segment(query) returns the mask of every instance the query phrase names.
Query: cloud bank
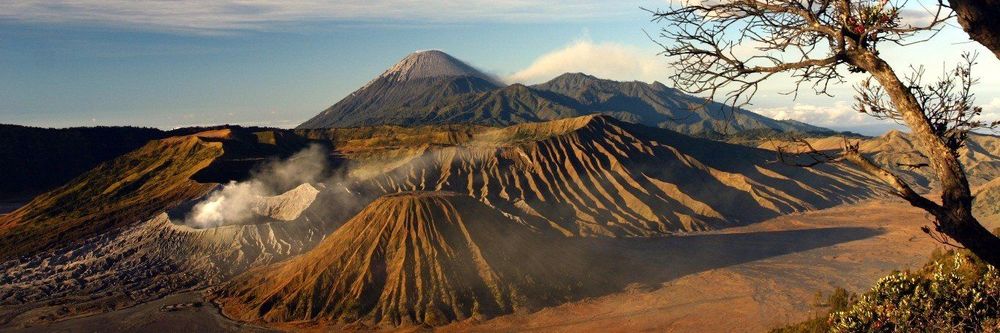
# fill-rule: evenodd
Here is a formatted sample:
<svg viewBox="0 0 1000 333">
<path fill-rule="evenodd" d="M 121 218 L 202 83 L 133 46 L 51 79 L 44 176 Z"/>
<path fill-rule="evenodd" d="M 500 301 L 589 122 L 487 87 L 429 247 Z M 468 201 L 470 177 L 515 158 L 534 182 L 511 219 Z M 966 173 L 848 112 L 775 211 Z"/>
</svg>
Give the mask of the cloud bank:
<svg viewBox="0 0 1000 333">
<path fill-rule="evenodd" d="M 667 64 L 664 60 L 659 58 L 654 51 L 644 50 L 634 46 L 611 42 L 595 43 L 588 40 L 579 40 L 563 48 L 542 55 L 526 68 L 509 75 L 504 79 L 510 83 L 519 83 L 530 84 L 544 82 L 566 72 L 582 72 L 601 78 L 623 81 L 639 80 L 649 82 L 663 79 L 666 75 Z"/>
<path fill-rule="evenodd" d="M 10 0 L 0 2 L 0 20 L 27 22 L 95 24 L 144 29 L 200 32 L 265 29 L 276 24 L 303 21 L 353 21 L 383 23 L 416 22 L 444 23 L 465 22 L 548 22 L 562 20 L 578 20 L 629 15 L 638 11 L 638 5 L 627 5 L 614 1 L 586 0 L 579 1 L 561 0 L 542 1 L 498 0 L 437 1 L 431 0 L 348 0 L 328 1 L 306 0 L 273 1 L 257 0 L 202 0 L 198 1 L 116 0 Z"/>
<path fill-rule="evenodd" d="M 830 105 L 817 105 L 802 103 L 796 103 L 791 106 L 784 106 L 768 108 L 761 108 L 750 110 L 768 117 L 780 120 L 796 120 L 819 126 L 845 126 L 871 124 L 880 122 L 866 115 L 856 111 L 851 106 L 851 102 L 845 101 L 837 101 Z"/>
</svg>

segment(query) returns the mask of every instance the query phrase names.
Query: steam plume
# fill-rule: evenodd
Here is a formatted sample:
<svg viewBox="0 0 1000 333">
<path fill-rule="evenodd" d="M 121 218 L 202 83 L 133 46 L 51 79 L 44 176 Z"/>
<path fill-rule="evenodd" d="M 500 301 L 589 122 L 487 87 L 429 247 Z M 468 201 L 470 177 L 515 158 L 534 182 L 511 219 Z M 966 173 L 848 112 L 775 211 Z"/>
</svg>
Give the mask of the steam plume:
<svg viewBox="0 0 1000 333">
<path fill-rule="evenodd" d="M 304 183 L 310 183 L 318 180 L 323 176 L 326 166 L 326 158 L 322 146 L 313 144 L 285 160 L 272 161 L 253 173 L 250 179 L 242 182 L 230 182 L 217 191 L 213 192 L 204 200 L 195 205 L 185 220 L 185 224 L 198 228 L 213 227 L 223 225 L 244 223 L 254 217 L 252 208 L 262 197 L 276 195 L 279 191 L 283 191 Z"/>
</svg>

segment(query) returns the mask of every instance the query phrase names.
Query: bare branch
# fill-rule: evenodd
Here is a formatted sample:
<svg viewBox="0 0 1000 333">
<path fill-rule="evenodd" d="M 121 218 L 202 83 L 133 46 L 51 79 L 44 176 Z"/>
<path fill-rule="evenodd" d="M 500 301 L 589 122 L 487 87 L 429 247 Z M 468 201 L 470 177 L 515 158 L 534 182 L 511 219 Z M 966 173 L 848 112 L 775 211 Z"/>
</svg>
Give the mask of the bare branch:
<svg viewBox="0 0 1000 333">
<path fill-rule="evenodd" d="M 843 158 L 857 166 L 862 170 L 872 175 L 881 180 L 892 188 L 894 194 L 908 201 L 914 206 L 921 208 L 935 215 L 941 214 L 942 207 L 936 203 L 918 194 L 903 180 L 898 176 L 876 164 L 862 154 L 860 152 L 857 145 L 848 144 L 843 153 Z"/>
<path fill-rule="evenodd" d="M 962 55 L 963 62 L 949 71 L 945 71 L 934 81 L 926 84 L 922 81 L 925 73 L 924 67 L 911 68 L 911 73 L 905 78 L 906 84 L 927 118 L 935 135 L 944 139 L 948 148 L 956 152 L 964 144 L 969 132 L 979 129 L 992 129 L 1000 125 L 999 121 L 987 122 L 981 120 L 982 108 L 975 105 L 975 96 L 971 88 L 980 81 L 972 75 L 972 69 L 976 62 L 977 54 L 966 53 Z M 858 111 L 879 119 L 889 119 L 899 122 L 903 120 L 902 116 L 881 86 L 875 83 L 870 78 L 855 87 L 857 94 L 855 107 Z"/>
</svg>

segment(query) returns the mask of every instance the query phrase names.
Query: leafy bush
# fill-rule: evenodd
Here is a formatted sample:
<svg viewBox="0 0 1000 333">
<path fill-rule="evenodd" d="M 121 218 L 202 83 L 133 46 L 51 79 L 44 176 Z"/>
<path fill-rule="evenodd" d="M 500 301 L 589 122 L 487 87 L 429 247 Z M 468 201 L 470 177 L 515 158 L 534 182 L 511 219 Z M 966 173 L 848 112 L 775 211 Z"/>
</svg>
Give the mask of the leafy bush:
<svg viewBox="0 0 1000 333">
<path fill-rule="evenodd" d="M 1000 276 L 996 269 L 965 253 L 949 251 L 943 254 L 935 253 L 937 259 L 930 262 L 921 270 L 914 272 L 907 271 L 894 273 L 878 281 L 873 288 L 860 297 L 848 310 L 833 312 L 830 317 L 832 332 L 926 332 L 933 331 L 956 332 L 969 332 L 1000 331 Z"/>
<path fill-rule="evenodd" d="M 783 333 L 790 332 L 1000 332 L 1000 273 L 992 266 L 986 264 L 966 251 L 944 251 L 936 250 L 927 264 L 917 271 L 895 272 L 881 279 L 869 290 L 859 297 L 840 289 L 830 296 L 827 306 L 831 309 L 830 314 L 770 331 Z"/>
</svg>

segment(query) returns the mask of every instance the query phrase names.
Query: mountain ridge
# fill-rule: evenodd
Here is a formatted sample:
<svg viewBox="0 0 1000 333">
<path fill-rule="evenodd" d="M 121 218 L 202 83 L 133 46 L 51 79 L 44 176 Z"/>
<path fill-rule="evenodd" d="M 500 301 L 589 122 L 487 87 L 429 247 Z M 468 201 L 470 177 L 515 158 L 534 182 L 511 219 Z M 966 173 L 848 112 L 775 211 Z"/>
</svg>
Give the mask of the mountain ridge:
<svg viewBox="0 0 1000 333">
<path fill-rule="evenodd" d="M 300 130 L 300 134 L 314 140 L 327 140 L 338 154 L 359 164 L 348 173 L 367 187 L 385 193 L 404 191 L 452 191 L 469 195 L 511 215 L 522 217 L 527 223 L 569 236 L 620 237 L 649 236 L 714 229 L 743 224 L 791 212 L 809 210 L 870 197 L 877 185 L 860 173 L 841 166 L 823 166 L 816 170 L 769 163 L 773 157 L 768 151 L 687 136 L 671 131 L 627 123 L 605 115 L 589 115 L 544 122 L 519 124 L 501 128 L 484 126 L 439 126 L 405 127 L 382 126 L 369 130 L 350 129 Z"/>
<path fill-rule="evenodd" d="M 496 126 L 506 126 L 520 123 L 545 121 L 591 114 L 607 114 L 625 121 L 674 130 L 687 134 L 711 137 L 720 137 L 750 130 L 766 129 L 780 132 L 833 133 L 831 130 L 798 122 L 775 120 L 743 109 L 733 108 L 686 94 L 657 82 L 617 81 L 602 79 L 584 73 L 566 73 L 543 83 L 529 86 L 517 83 L 506 86 L 487 75 L 440 51 L 426 51 L 411 54 L 362 87 L 324 111 L 298 126 L 297 129 L 364 126 L 385 124 L 409 126 L 466 123 Z"/>
</svg>

